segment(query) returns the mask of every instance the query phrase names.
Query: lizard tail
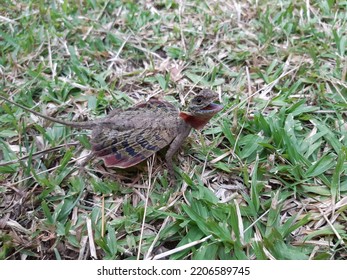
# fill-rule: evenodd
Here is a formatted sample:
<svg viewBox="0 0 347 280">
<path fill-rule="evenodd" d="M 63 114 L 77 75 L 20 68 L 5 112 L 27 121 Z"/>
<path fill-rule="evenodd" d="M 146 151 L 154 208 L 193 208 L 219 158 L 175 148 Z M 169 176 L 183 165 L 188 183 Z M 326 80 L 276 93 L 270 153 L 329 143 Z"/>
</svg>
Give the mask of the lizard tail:
<svg viewBox="0 0 347 280">
<path fill-rule="evenodd" d="M 1 99 L 18 107 L 24 110 L 34 114 L 38 116 L 53 122 L 59 123 L 65 125 L 72 127 L 79 128 L 92 129 L 94 125 L 95 127 L 95 123 L 94 121 L 78 122 L 63 121 L 56 118 L 51 117 L 35 111 L 27 107 L 10 100 L 0 95 L 0 99 Z"/>
</svg>

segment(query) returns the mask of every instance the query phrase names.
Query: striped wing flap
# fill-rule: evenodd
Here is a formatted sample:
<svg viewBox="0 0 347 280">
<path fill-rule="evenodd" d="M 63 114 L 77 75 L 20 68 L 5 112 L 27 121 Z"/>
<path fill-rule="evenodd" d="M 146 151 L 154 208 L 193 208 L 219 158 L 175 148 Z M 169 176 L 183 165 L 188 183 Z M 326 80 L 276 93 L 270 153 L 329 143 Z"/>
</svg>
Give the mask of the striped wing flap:
<svg viewBox="0 0 347 280">
<path fill-rule="evenodd" d="M 111 167 L 126 168 L 135 165 L 149 157 L 170 143 L 174 139 L 173 135 L 169 135 L 166 131 L 156 131 L 145 129 L 137 132 L 140 132 L 134 136 L 131 131 L 118 133 L 116 137 L 109 138 L 110 134 L 105 130 L 106 134 L 100 134 L 93 142 L 93 151 L 96 156 L 101 157 L 104 161 L 106 166 Z"/>
</svg>

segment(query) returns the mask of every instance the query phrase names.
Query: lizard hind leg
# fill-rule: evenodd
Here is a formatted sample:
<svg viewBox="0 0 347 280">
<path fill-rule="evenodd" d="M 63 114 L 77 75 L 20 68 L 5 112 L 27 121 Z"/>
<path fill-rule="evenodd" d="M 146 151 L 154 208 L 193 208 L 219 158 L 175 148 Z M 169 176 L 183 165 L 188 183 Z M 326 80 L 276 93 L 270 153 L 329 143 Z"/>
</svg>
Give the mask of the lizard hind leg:
<svg viewBox="0 0 347 280">
<path fill-rule="evenodd" d="M 91 152 L 85 156 L 81 159 L 77 161 L 76 166 L 80 168 L 81 169 L 82 169 L 86 166 L 88 162 L 92 160 L 96 156 Z"/>
</svg>

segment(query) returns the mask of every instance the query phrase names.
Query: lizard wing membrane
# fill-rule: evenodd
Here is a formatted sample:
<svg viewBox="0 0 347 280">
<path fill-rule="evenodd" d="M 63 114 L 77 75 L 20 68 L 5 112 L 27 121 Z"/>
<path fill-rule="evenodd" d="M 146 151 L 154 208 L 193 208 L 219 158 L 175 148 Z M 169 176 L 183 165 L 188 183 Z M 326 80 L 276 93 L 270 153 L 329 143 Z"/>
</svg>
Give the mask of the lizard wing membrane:
<svg viewBox="0 0 347 280">
<path fill-rule="evenodd" d="M 110 167 L 127 168 L 137 164 L 171 143 L 177 134 L 177 125 L 174 123 L 178 121 L 178 112 L 176 108 L 169 103 L 152 99 L 146 103 L 142 103 L 119 114 L 114 116 L 103 123 L 93 131 L 93 140 L 92 142 L 94 154 L 104 160 L 106 166 Z M 128 122 L 126 126 L 116 127 L 111 125 L 118 122 L 120 117 Z M 126 127 L 129 129 L 124 129 Z"/>
</svg>

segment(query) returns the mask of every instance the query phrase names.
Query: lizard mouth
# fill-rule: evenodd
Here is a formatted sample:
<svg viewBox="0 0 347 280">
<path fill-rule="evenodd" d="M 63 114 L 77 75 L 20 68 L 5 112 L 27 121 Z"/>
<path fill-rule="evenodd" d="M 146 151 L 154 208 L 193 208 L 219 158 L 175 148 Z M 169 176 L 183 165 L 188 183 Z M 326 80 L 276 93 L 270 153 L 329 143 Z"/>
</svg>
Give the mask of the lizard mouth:
<svg viewBox="0 0 347 280">
<path fill-rule="evenodd" d="M 225 107 L 219 104 L 212 103 L 207 106 L 203 108 L 202 107 L 202 111 L 207 112 L 211 112 L 216 113 L 220 111 Z"/>
</svg>

